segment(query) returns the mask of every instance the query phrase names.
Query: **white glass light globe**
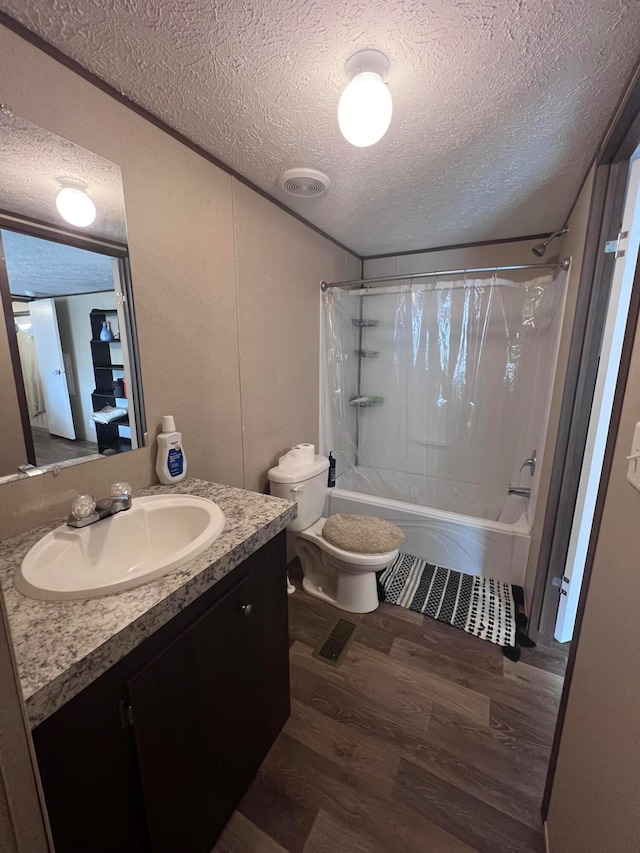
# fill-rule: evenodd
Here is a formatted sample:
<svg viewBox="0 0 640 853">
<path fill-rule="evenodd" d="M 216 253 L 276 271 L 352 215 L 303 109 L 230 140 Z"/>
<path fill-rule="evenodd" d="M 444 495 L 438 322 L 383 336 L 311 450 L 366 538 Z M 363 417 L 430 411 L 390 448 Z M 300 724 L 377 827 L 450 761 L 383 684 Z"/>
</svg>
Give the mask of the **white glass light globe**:
<svg viewBox="0 0 640 853">
<path fill-rule="evenodd" d="M 368 147 L 379 141 L 384 135 L 389 127 L 392 115 L 392 99 L 388 88 L 379 74 L 371 71 L 357 73 L 343 91 L 338 105 L 338 121 L 341 132 L 347 141 L 358 147 Z"/>
<path fill-rule="evenodd" d="M 75 226 L 80 227 L 86 227 L 92 223 L 96 217 L 96 209 L 95 205 L 89 196 L 81 189 L 74 187 L 63 187 L 58 193 L 56 199 L 56 206 L 60 214 L 66 221 Z"/>
</svg>

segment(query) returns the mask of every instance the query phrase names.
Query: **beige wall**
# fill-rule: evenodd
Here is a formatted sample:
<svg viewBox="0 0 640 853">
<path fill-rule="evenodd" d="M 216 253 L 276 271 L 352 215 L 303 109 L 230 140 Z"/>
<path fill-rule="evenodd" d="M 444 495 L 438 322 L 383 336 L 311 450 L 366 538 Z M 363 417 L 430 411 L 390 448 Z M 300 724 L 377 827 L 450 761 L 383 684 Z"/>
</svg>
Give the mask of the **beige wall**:
<svg viewBox="0 0 640 853">
<path fill-rule="evenodd" d="M 257 490 L 266 489 L 266 467 L 277 463 L 277 457 L 294 444 L 301 442 L 318 443 L 319 405 L 319 336 L 320 280 L 342 280 L 360 275 L 360 261 L 327 241 L 234 179 L 233 192 L 240 355 L 240 372 L 245 474 L 245 487 Z"/>
<path fill-rule="evenodd" d="M 640 648 L 637 629 L 640 609 L 640 494 L 626 481 L 627 461 L 635 425 L 640 418 L 640 335 L 639 331 L 636 336 L 614 457 L 580 636 L 548 817 L 548 828 L 551 853 L 627 853 L 640 849 L 640 740 L 639 727 L 640 691 Z"/>
<path fill-rule="evenodd" d="M 19 115 L 120 165 L 122 172 L 149 436 L 157 434 L 161 414 L 173 413 L 183 433 L 190 474 L 233 485 L 262 486 L 265 472 L 279 451 L 292 442 L 317 438 L 318 374 L 318 282 L 323 277 L 341 276 L 355 259 L 231 177 L 8 30 L 0 26 L 0 75 L 3 99 Z M 137 488 L 154 481 L 154 446 L 135 452 L 0 486 L 0 538 L 64 515 L 72 497 L 79 491 L 105 492 L 113 480 L 127 479 Z"/>
<path fill-rule="evenodd" d="M 531 536 L 531 542 L 525 584 L 525 599 L 528 610 L 530 610 L 538 563 L 546 506 L 552 471 L 568 359 L 584 250 L 595 170 L 592 168 L 577 200 L 567 225 L 569 229 L 560 250 L 560 257 L 571 257 L 571 266 L 567 280 L 567 293 L 554 384 L 553 388 L 545 450 L 540 470 L 539 495 Z"/>
</svg>

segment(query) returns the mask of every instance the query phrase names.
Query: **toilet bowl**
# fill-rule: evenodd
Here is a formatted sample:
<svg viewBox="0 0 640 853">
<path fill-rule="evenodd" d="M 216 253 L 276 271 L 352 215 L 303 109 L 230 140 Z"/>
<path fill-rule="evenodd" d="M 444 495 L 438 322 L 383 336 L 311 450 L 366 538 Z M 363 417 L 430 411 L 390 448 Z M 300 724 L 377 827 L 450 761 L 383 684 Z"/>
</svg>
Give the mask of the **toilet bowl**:
<svg viewBox="0 0 640 853">
<path fill-rule="evenodd" d="M 301 454 L 281 456 L 279 465 L 269 470 L 268 476 L 271 484 L 271 494 L 295 501 L 298 506 L 298 517 L 287 527 L 288 561 L 298 554 L 303 572 L 303 588 L 307 593 L 323 600 L 344 611 L 355 613 L 366 613 L 375 610 L 379 605 L 375 573 L 385 568 L 398 556 L 398 549 L 378 554 L 359 553 L 342 549 L 327 541 L 322 534 L 326 518 L 321 517 L 325 502 L 329 462 L 326 457 L 313 454 L 313 461 L 301 461 Z"/>
<path fill-rule="evenodd" d="M 312 525 L 298 534 L 296 549 L 303 568 L 303 587 L 308 593 L 324 600 L 345 611 L 356 613 L 367 613 L 376 609 L 379 603 L 375 573 L 387 567 L 398 555 L 398 549 L 380 554 L 363 554 L 344 550 L 328 542 L 322 535 L 322 530 L 327 519 L 321 518 Z"/>
</svg>

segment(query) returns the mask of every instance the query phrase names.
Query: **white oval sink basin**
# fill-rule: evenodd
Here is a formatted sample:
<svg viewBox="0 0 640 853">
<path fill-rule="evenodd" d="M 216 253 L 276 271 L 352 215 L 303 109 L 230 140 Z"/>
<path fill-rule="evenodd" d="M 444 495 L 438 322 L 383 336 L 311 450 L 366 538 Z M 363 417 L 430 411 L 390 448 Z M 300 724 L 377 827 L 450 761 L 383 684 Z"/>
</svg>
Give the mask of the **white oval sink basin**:
<svg viewBox="0 0 640 853">
<path fill-rule="evenodd" d="M 225 522 L 224 512 L 214 503 L 204 498 L 187 495 L 158 495 L 134 498 L 131 509 L 101 520 L 81 529 L 74 529 L 64 524 L 49 533 L 30 549 L 15 577 L 15 586 L 23 594 L 36 599 L 59 600 L 94 598 L 133 588 L 160 577 L 199 555 L 221 535 Z"/>
</svg>

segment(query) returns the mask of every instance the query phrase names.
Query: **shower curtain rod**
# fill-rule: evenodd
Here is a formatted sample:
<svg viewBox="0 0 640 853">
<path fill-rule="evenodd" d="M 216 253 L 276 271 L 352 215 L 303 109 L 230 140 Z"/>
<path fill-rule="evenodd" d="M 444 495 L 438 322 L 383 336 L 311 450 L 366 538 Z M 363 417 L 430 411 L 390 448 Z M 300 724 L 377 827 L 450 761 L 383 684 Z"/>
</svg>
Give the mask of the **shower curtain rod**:
<svg viewBox="0 0 640 853">
<path fill-rule="evenodd" d="M 331 282 L 321 281 L 320 285 L 322 291 L 334 288 L 362 286 L 376 286 L 383 283 L 423 278 L 427 278 L 444 276 L 486 273 L 494 273 L 506 271 L 514 271 L 534 269 L 569 269 L 571 259 L 568 257 L 559 262 L 549 263 L 538 263 L 503 266 L 482 267 L 419 273 L 386 276 L 368 279 L 362 279 L 338 282 Z"/>
</svg>

